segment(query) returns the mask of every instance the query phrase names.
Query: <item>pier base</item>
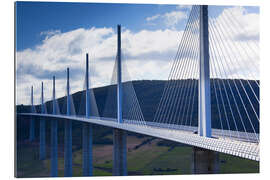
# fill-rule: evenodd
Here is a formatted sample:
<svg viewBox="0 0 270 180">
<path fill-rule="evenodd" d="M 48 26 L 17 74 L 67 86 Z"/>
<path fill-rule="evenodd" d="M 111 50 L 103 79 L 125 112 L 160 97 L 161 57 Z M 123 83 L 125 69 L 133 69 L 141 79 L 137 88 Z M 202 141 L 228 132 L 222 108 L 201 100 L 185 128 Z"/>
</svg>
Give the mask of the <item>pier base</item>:
<svg viewBox="0 0 270 180">
<path fill-rule="evenodd" d="M 31 117 L 30 122 L 29 136 L 29 140 L 30 142 L 34 141 L 35 137 L 35 121 L 33 117 Z"/>
<path fill-rule="evenodd" d="M 219 167 L 220 169 L 219 162 L 219 153 L 217 152 L 201 148 L 195 147 L 193 147 L 192 152 L 192 174 L 212 174 L 219 173 Z"/>
<path fill-rule="evenodd" d="M 57 120 L 53 119 L 51 121 L 51 177 L 57 177 L 58 175 L 58 138 L 57 134 L 58 124 Z"/>
<path fill-rule="evenodd" d="M 45 136 L 46 138 L 45 131 L 45 121 L 44 119 L 40 119 L 40 146 L 39 151 L 40 149 L 39 158 L 40 160 L 44 160 L 46 157 L 46 144 L 45 146 L 46 141 Z"/>
<path fill-rule="evenodd" d="M 126 176 L 127 174 L 127 156 L 126 137 L 126 131 L 119 129 L 113 129 L 113 175 L 116 176 Z"/>
<path fill-rule="evenodd" d="M 72 121 L 70 120 L 65 120 L 65 134 L 64 151 L 64 176 L 67 177 L 71 177 L 72 175 Z"/>
<path fill-rule="evenodd" d="M 83 123 L 83 157 L 83 176 L 91 176 L 93 175 L 93 171 L 92 154 L 92 149 L 93 137 L 93 133 L 92 124 L 88 123 Z"/>
</svg>

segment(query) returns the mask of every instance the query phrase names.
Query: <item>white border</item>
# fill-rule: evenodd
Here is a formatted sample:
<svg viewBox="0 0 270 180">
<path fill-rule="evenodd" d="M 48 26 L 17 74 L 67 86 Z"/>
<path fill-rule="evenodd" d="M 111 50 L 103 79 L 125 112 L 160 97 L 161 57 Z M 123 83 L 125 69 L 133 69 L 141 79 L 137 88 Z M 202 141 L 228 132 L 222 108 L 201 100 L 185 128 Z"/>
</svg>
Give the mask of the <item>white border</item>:
<svg viewBox="0 0 270 180">
<path fill-rule="evenodd" d="M 138 0 L 99 0 L 94 1 L 88 0 L 80 0 L 80 2 L 108 2 L 131 3 L 138 3 L 181 4 L 204 4 L 227 5 L 260 5 L 261 9 L 260 19 L 261 29 L 260 27 L 261 35 L 261 81 L 261 117 L 261 152 L 261 174 L 229 175 L 219 175 L 189 176 L 185 175 L 181 176 L 141 176 L 138 178 L 147 179 L 151 178 L 156 179 L 165 179 L 163 178 L 177 179 L 181 178 L 188 179 L 193 179 L 197 178 L 204 179 L 213 179 L 242 178 L 248 179 L 261 178 L 265 178 L 269 173 L 269 151 L 270 153 L 269 145 L 269 141 L 270 113 L 269 109 L 270 97 L 269 93 L 270 91 L 270 84 L 269 80 L 270 76 L 270 63 L 269 52 L 270 48 L 269 44 L 270 40 L 269 35 L 270 31 L 269 26 L 270 11 L 269 6 L 270 0 L 198 0 Z M 0 174 L 1 179 L 14 179 L 14 119 L 14 63 L 14 1 L 6 0 L 2 0 L 0 8 L 1 36 L 0 40 L 1 46 L 0 73 L 1 90 L 0 94 L 1 104 L 0 111 L 2 115 L 1 121 L 2 121 L 0 133 L 1 150 L 0 157 L 1 161 L 0 166 L 1 173 Z M 106 179 L 125 179 L 134 180 L 139 177 L 133 176 L 129 176 L 127 177 L 106 177 Z M 65 2 L 75 2 L 75 0 L 65 0 Z M 103 177 L 96 177 L 92 179 L 103 179 Z M 82 178 L 72 178 L 75 179 L 84 179 Z M 30 178 L 34 180 L 38 178 Z M 65 178 L 57 178 L 60 180 Z"/>
</svg>

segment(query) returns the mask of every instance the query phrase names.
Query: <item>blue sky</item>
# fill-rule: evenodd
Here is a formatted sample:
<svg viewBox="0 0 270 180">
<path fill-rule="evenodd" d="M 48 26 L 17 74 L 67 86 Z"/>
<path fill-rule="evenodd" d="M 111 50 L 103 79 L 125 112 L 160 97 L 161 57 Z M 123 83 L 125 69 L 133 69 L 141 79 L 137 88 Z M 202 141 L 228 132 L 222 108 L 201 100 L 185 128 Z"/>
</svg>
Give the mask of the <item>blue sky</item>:
<svg viewBox="0 0 270 180">
<path fill-rule="evenodd" d="M 133 4 L 89 3 L 76 3 L 46 2 L 16 2 L 17 32 L 17 50 L 22 50 L 28 48 L 32 48 L 43 40 L 44 36 L 41 36 L 40 33 L 50 30 L 60 30 L 61 32 L 65 32 L 80 28 L 88 28 L 93 26 L 97 28 L 108 27 L 114 27 L 118 24 L 122 24 L 126 28 L 136 32 L 140 31 L 142 29 L 150 30 L 159 29 L 165 29 L 166 27 L 161 24 L 154 26 L 148 24 L 145 20 L 146 18 L 156 14 L 161 14 L 172 11 L 176 8 L 175 5 L 140 4 Z M 178 28 L 180 29 L 184 27 L 184 21 Z"/>
<path fill-rule="evenodd" d="M 156 14 L 161 14 L 172 11 L 176 8 L 175 5 L 142 4 L 134 4 L 90 3 L 86 3 L 40 2 L 16 2 L 17 34 L 17 50 L 22 50 L 26 48 L 32 48 L 37 44 L 41 42 L 44 37 L 39 34 L 42 32 L 52 30 L 61 30 L 61 32 L 65 32 L 80 28 L 87 28 L 93 26 L 98 27 L 113 27 L 117 24 L 122 24 L 127 28 L 135 32 L 144 29 L 152 30 L 157 29 L 164 29 L 167 27 L 160 24 L 155 26 L 151 26 L 145 22 L 146 18 Z M 259 7 L 249 7 L 245 9 L 249 12 L 259 13 Z M 185 22 L 183 22 L 177 27 L 180 29 L 184 27 Z"/>
<path fill-rule="evenodd" d="M 17 93 L 16 104 L 30 104 L 30 88 L 33 84 L 35 96 L 39 99 L 41 81 L 44 82 L 46 100 L 49 100 L 51 96 L 51 86 L 52 76 L 55 75 L 57 83 L 57 97 L 65 96 L 65 72 L 67 67 L 70 67 L 71 88 L 72 93 L 83 89 L 85 53 L 89 53 L 91 70 L 91 87 L 103 86 L 110 83 L 116 51 L 116 24 L 122 24 L 122 47 L 123 57 L 128 60 L 127 68 L 132 79 L 167 79 L 171 66 L 172 61 L 175 55 L 191 10 L 191 6 L 173 5 L 143 4 L 78 3 L 32 2 L 16 2 L 16 89 Z M 229 41 L 237 44 L 240 48 L 248 43 L 256 49 L 256 44 L 259 40 L 259 7 L 224 7 L 220 6 L 214 7 L 209 6 L 209 17 L 216 23 L 223 19 L 230 18 L 235 19 L 240 23 L 233 28 L 233 33 L 226 28 L 227 33 L 222 41 Z M 259 63 L 259 58 L 256 54 L 241 60 L 244 63 L 252 59 Z M 231 72 L 236 72 L 240 69 L 246 69 L 250 67 L 243 67 L 236 66 Z M 225 56 L 240 53 L 233 49 Z M 232 77 L 241 77 L 235 74 L 231 74 Z M 257 79 L 258 72 L 254 73 Z M 216 43 L 222 43 L 217 40 Z"/>
</svg>

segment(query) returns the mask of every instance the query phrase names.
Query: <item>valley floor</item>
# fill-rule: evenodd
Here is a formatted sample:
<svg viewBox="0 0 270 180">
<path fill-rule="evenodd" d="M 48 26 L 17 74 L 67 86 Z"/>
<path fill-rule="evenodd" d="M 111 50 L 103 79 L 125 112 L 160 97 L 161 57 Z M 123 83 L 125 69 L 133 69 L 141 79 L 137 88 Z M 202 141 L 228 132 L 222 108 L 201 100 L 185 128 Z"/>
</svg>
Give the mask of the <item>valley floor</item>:
<svg viewBox="0 0 270 180">
<path fill-rule="evenodd" d="M 164 141 L 160 139 L 149 137 L 145 137 L 139 138 L 135 136 L 128 136 L 127 141 L 127 155 L 128 175 L 168 175 L 191 174 L 191 167 L 192 151 L 191 147 L 180 144 L 176 146 L 160 146 L 159 142 Z M 38 142 L 31 143 L 26 141 L 17 145 L 17 177 L 46 177 L 50 176 L 50 170 L 49 147 L 47 147 L 47 159 L 40 161 L 39 158 L 39 146 Z M 220 173 L 259 173 L 259 162 L 244 159 L 220 153 Z M 112 176 L 112 151 L 113 145 L 94 145 L 93 150 L 94 176 Z M 75 147 L 73 147 L 73 176 L 82 176 L 82 150 Z M 64 172 L 63 168 L 64 164 L 63 153 L 63 147 L 59 147 L 59 153 L 58 168 L 59 176 L 63 176 Z M 109 134 L 107 138 L 112 138 Z"/>
</svg>

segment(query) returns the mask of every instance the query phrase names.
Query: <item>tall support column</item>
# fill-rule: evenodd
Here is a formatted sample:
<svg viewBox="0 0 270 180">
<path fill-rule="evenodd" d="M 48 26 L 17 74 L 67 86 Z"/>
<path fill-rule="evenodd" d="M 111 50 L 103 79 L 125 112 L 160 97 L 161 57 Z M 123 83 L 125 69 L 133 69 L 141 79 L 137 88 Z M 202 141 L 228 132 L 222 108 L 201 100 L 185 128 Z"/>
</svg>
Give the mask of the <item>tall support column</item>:
<svg viewBox="0 0 270 180">
<path fill-rule="evenodd" d="M 56 119 L 51 119 L 51 176 L 53 177 L 57 177 L 58 175 L 58 137 L 57 135 L 58 123 Z M 55 76 L 53 76 L 53 113 L 54 115 L 57 114 L 56 94 L 55 91 Z"/>
<path fill-rule="evenodd" d="M 127 170 L 126 143 L 126 131 L 119 129 L 113 129 L 113 141 L 114 145 L 113 150 L 113 162 L 114 160 L 113 169 L 113 175 L 118 176 L 122 176 L 127 175 Z M 122 90 L 121 69 L 121 27 L 119 24 L 117 27 L 118 32 L 117 43 L 117 109 L 118 111 L 117 115 L 118 123 L 123 123 L 122 114 Z"/>
<path fill-rule="evenodd" d="M 84 123 L 83 126 L 83 175 L 86 176 L 91 176 L 93 175 L 93 171 L 92 154 L 92 149 L 93 137 L 92 124 L 88 123 Z"/>
<path fill-rule="evenodd" d="M 43 117 L 40 117 L 40 147 L 39 158 L 40 160 L 44 160 L 46 157 L 46 147 L 45 142 L 46 144 L 45 140 L 46 142 L 45 136 L 46 138 L 45 131 L 45 119 L 44 121 Z M 43 83 L 42 81 L 41 88 L 41 113 L 44 114 L 45 112 L 44 98 L 43 89 Z"/>
<path fill-rule="evenodd" d="M 126 139 L 126 131 L 119 129 L 113 129 L 113 141 L 114 145 L 113 150 L 113 175 L 116 176 L 123 176 L 127 175 L 127 160 L 126 155 L 127 157 Z"/>
<path fill-rule="evenodd" d="M 122 123 L 123 122 L 122 115 L 122 82 L 121 73 L 122 75 L 121 66 L 121 27 L 119 24 L 117 27 L 117 35 L 118 33 L 117 40 L 117 115 L 118 123 Z"/>
<path fill-rule="evenodd" d="M 219 162 L 219 153 L 214 151 L 209 150 L 196 147 L 193 147 L 192 158 L 192 174 L 214 174 L 219 172 L 220 165 Z"/>
<path fill-rule="evenodd" d="M 65 120 L 65 134 L 64 151 L 64 176 L 69 177 L 73 176 L 72 175 L 72 124 L 71 120 Z M 69 81 L 69 68 L 67 68 L 67 116 L 70 116 L 71 114 L 70 90 Z"/>
<path fill-rule="evenodd" d="M 198 131 L 200 136 L 209 137 L 211 137 L 211 101 L 210 84 L 210 80 L 209 59 L 209 46 L 208 25 L 208 6 L 206 5 L 201 5 L 200 8 L 200 58 L 199 67 L 200 71 L 199 86 L 199 118 Z"/>
<path fill-rule="evenodd" d="M 83 175 L 86 176 L 92 176 L 93 174 L 92 151 L 92 145 L 93 139 L 92 128 L 92 124 L 88 123 L 83 123 Z M 90 118 L 90 100 L 89 81 L 89 69 L 88 54 L 86 54 L 86 118 Z"/>
<path fill-rule="evenodd" d="M 31 117 L 30 121 L 29 136 L 29 141 L 32 141 L 30 142 L 34 141 L 35 137 L 35 122 L 32 116 Z M 33 85 L 31 88 L 31 113 L 35 113 L 34 111 L 33 96 Z"/>
<path fill-rule="evenodd" d="M 204 137 L 211 138 L 211 104 L 210 81 L 209 57 L 209 46 L 208 23 L 208 5 L 201 5 L 200 8 L 200 58 L 199 67 L 200 71 L 199 86 L 199 113 L 198 134 Z M 192 173 L 197 174 L 205 174 L 218 173 L 219 167 L 219 153 L 209 150 L 196 147 L 193 147 L 192 158 L 193 158 L 192 163 Z"/>
</svg>

